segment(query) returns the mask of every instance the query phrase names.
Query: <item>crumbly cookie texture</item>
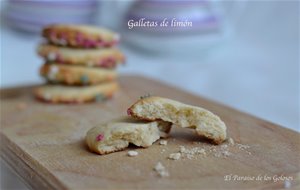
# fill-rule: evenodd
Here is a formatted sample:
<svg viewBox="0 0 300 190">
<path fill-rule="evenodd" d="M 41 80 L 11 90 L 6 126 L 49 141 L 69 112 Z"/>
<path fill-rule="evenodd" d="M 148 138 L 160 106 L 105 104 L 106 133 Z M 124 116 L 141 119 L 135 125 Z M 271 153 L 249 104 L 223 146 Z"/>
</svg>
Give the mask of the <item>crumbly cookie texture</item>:
<svg viewBox="0 0 300 190">
<path fill-rule="evenodd" d="M 53 85 L 44 85 L 36 88 L 34 91 L 36 98 L 45 102 L 54 103 L 81 103 L 95 101 L 102 101 L 112 97 L 115 92 L 119 89 L 118 83 L 113 81 L 114 82 L 109 82 L 97 85 L 87 86 L 73 86 Z"/>
<path fill-rule="evenodd" d="M 99 154 L 106 154 L 122 150 L 129 146 L 129 142 L 133 144 L 140 147 L 147 147 L 151 146 L 154 142 L 160 138 L 163 133 L 168 133 L 171 127 L 171 123 L 167 122 L 160 121 L 156 121 L 150 122 L 138 120 L 128 117 L 125 117 L 99 125 L 91 129 L 87 133 L 86 138 L 86 142 L 90 150 Z"/>
<path fill-rule="evenodd" d="M 73 65 L 79 65 L 92 67 L 115 68 L 117 64 L 125 63 L 125 57 L 122 52 L 115 48 L 88 49 L 77 49 L 65 47 L 56 46 L 49 44 L 40 44 L 37 50 L 38 54 L 42 57 L 48 62 L 54 62 Z"/>
<path fill-rule="evenodd" d="M 179 160 L 181 157 L 181 153 L 171 153 L 168 158 L 172 160 Z"/>
<path fill-rule="evenodd" d="M 132 151 L 128 151 L 127 154 L 129 157 L 133 157 L 138 156 L 138 152 L 136 151 L 130 150 Z"/>
<path fill-rule="evenodd" d="M 167 169 L 163 166 L 161 162 L 159 162 L 154 166 L 153 170 L 154 169 L 160 177 L 169 177 L 170 175 Z"/>
<path fill-rule="evenodd" d="M 104 82 L 111 81 L 117 78 L 117 74 L 115 70 L 104 69 L 102 68 L 91 68 L 79 66 L 68 65 L 51 62 L 52 63 L 47 63 L 43 65 L 40 69 L 40 74 L 49 81 L 55 83 L 60 83 L 70 85 L 85 85 L 98 84 Z"/>
<path fill-rule="evenodd" d="M 77 48 L 91 48 L 110 47 L 118 43 L 120 39 L 119 34 L 113 32 L 107 29 L 91 26 L 81 25 L 59 24 L 54 24 L 56 25 L 51 25 L 44 28 L 42 32 L 42 36 L 46 38 L 50 43 L 61 46 L 67 46 Z"/>
<path fill-rule="evenodd" d="M 159 144 L 162 145 L 167 145 L 167 140 L 160 140 Z"/>
<path fill-rule="evenodd" d="M 223 142 L 226 138 L 226 126 L 224 122 L 216 115 L 209 111 L 203 108 L 184 104 L 180 102 L 165 98 L 151 96 L 153 97 L 146 97 L 139 100 L 130 107 L 127 111 L 128 115 L 136 118 L 145 119 L 150 121 L 161 120 L 165 121 L 170 122 L 184 128 L 191 128 L 195 129 L 198 135 L 203 136 L 213 141 L 214 143 L 219 144 Z"/>
</svg>

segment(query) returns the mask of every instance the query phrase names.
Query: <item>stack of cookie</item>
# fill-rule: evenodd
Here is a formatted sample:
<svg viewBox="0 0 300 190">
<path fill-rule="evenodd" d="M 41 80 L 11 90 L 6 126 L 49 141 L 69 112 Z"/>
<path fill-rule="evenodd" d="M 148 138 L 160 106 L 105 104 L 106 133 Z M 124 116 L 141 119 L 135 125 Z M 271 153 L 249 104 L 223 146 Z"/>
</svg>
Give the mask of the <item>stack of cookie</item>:
<svg viewBox="0 0 300 190">
<path fill-rule="evenodd" d="M 47 40 L 47 43 L 40 44 L 38 48 L 38 53 L 45 61 L 40 70 L 40 74 L 48 81 L 48 84 L 37 88 L 34 93 L 38 99 L 48 102 L 59 103 L 78 103 L 102 100 L 109 98 L 118 90 L 118 84 L 116 81 L 117 74 L 115 70 L 116 66 L 124 62 L 124 55 L 115 46 L 119 41 L 119 35 L 106 29 L 89 26 L 73 25 L 52 25 L 45 28 L 42 33 L 43 37 Z"/>
</svg>

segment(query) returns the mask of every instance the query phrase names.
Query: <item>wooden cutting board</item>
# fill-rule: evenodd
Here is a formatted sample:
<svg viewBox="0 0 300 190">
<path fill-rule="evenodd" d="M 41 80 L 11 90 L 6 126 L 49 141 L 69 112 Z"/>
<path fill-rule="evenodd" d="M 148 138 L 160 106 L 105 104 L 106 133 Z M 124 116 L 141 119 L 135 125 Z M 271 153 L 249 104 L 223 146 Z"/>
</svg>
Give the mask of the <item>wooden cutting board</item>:
<svg viewBox="0 0 300 190">
<path fill-rule="evenodd" d="M 285 186 L 295 188 L 299 186 L 300 154 L 299 133 L 257 118 L 222 105 L 146 78 L 135 76 L 123 76 L 119 78 L 122 89 L 113 100 L 102 103 L 93 103 L 81 105 L 54 105 L 37 102 L 31 94 L 32 87 L 27 87 L 1 90 L 1 156 L 18 175 L 34 189 L 174 189 L 279 189 Z M 134 149 L 140 154 L 136 157 L 127 157 L 127 151 L 123 151 L 101 156 L 88 151 L 84 138 L 87 131 L 95 125 L 126 114 L 126 109 L 141 96 L 149 93 L 155 95 L 171 98 L 190 104 L 207 108 L 221 117 L 227 125 L 229 135 L 235 142 L 233 146 L 227 142 L 220 146 L 215 146 L 196 136 L 193 130 L 181 129 L 173 126 L 167 145 L 161 145 L 157 142 L 149 148 L 140 148 L 132 146 L 128 149 Z M 169 154 L 179 152 L 180 146 L 184 146 L 188 151 L 195 147 L 204 149 L 205 154 L 194 154 L 182 153 L 182 158 L 178 160 L 172 160 L 168 159 Z M 161 177 L 152 169 L 160 161 L 169 173 L 169 177 Z"/>
</svg>

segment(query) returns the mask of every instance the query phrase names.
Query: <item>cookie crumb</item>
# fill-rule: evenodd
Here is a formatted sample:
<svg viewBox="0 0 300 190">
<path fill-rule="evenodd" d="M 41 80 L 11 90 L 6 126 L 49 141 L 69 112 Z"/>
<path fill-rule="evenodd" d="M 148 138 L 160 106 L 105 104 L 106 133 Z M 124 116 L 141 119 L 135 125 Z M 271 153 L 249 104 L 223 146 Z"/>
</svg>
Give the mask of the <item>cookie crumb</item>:
<svg viewBox="0 0 300 190">
<path fill-rule="evenodd" d="M 171 153 L 168 158 L 172 160 L 179 160 L 181 157 L 181 153 Z"/>
<path fill-rule="evenodd" d="M 179 146 L 180 148 L 178 152 L 181 153 L 181 159 L 188 159 L 192 160 L 193 159 L 204 158 L 204 156 L 212 156 L 220 158 L 223 158 L 234 157 L 235 154 L 234 151 L 238 151 L 247 155 L 251 156 L 252 154 L 250 151 L 251 148 L 250 145 L 236 143 L 232 138 L 228 138 L 226 142 L 218 146 L 203 146 L 199 145 L 195 147 L 189 148 L 188 148 L 184 146 Z M 194 140 L 193 145 L 197 144 Z M 171 159 L 170 156 L 167 158 Z M 199 144 L 201 144 L 201 143 L 197 143 Z"/>
<path fill-rule="evenodd" d="M 180 152 L 183 153 L 187 150 L 186 149 L 184 146 L 180 146 Z"/>
<path fill-rule="evenodd" d="M 128 151 L 127 154 L 129 157 L 134 157 L 138 155 L 138 152 L 136 151 Z"/>
<path fill-rule="evenodd" d="M 238 143 L 236 144 L 239 149 L 241 150 L 245 150 L 250 148 L 250 146 L 249 145 L 239 144 Z"/>
<path fill-rule="evenodd" d="M 104 139 L 104 135 L 103 134 L 99 134 L 96 138 L 96 141 L 102 141 Z"/>
<path fill-rule="evenodd" d="M 230 145 L 234 145 L 235 143 L 233 139 L 231 137 L 230 139 L 229 137 L 228 142 Z"/>
<path fill-rule="evenodd" d="M 228 151 L 223 151 L 219 152 L 216 152 L 214 155 L 214 156 L 219 158 L 221 157 L 225 158 L 223 157 L 227 157 L 231 155 L 232 154 Z"/>
<path fill-rule="evenodd" d="M 191 160 L 192 159 L 194 158 L 194 155 L 191 154 L 187 154 L 186 157 Z"/>
<path fill-rule="evenodd" d="M 167 145 L 167 140 L 160 140 L 159 144 L 162 145 Z"/>
<path fill-rule="evenodd" d="M 168 177 L 169 175 L 169 173 L 166 169 L 161 163 L 162 162 L 158 162 L 155 166 L 154 169 L 158 174 L 160 177 Z"/>
<path fill-rule="evenodd" d="M 206 155 L 206 153 L 205 149 L 201 149 L 197 151 L 199 152 L 197 153 L 201 154 Z"/>
<path fill-rule="evenodd" d="M 185 157 L 189 159 L 193 159 L 195 157 L 193 156 L 200 155 L 205 156 L 206 154 L 206 150 L 204 148 L 196 147 L 189 149 L 185 148 L 184 146 L 180 146 L 180 148 L 179 152 L 181 153 L 182 157 Z"/>
<path fill-rule="evenodd" d="M 223 151 L 222 154 L 225 156 L 230 156 L 232 154 L 230 152 L 226 150 L 227 151 Z"/>
<path fill-rule="evenodd" d="M 206 153 L 205 149 L 199 147 L 195 147 L 190 149 L 186 149 L 184 146 L 180 146 L 180 152 L 186 154 L 193 154 L 191 155 L 200 154 L 206 154 Z"/>
</svg>

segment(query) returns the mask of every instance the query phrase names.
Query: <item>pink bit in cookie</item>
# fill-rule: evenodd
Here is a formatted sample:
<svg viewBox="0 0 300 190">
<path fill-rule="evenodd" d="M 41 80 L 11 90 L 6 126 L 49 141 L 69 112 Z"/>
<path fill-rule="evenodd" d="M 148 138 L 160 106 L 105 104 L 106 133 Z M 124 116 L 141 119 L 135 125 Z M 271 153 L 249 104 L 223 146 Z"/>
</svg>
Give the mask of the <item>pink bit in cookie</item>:
<svg viewBox="0 0 300 190">
<path fill-rule="evenodd" d="M 116 64 L 116 60 L 113 58 L 109 57 L 105 59 L 99 61 L 98 65 L 105 68 L 114 68 Z"/>
<path fill-rule="evenodd" d="M 104 139 L 104 135 L 103 134 L 99 134 L 96 138 L 97 141 L 100 141 Z"/>
<path fill-rule="evenodd" d="M 127 113 L 130 117 L 133 113 L 130 107 L 128 110 L 127 108 Z"/>
<path fill-rule="evenodd" d="M 96 41 L 96 45 L 99 47 L 103 46 L 104 44 L 104 42 L 100 39 Z"/>
<path fill-rule="evenodd" d="M 91 40 L 85 39 L 84 43 L 83 41 L 83 46 L 87 48 L 94 47 L 94 42 Z"/>
<path fill-rule="evenodd" d="M 77 33 L 76 38 L 76 40 L 77 44 L 81 44 L 84 40 L 84 38 L 82 34 L 81 33 Z"/>
<path fill-rule="evenodd" d="M 61 55 L 57 53 L 56 56 L 56 61 L 59 63 L 63 63 L 64 61 Z"/>
</svg>

